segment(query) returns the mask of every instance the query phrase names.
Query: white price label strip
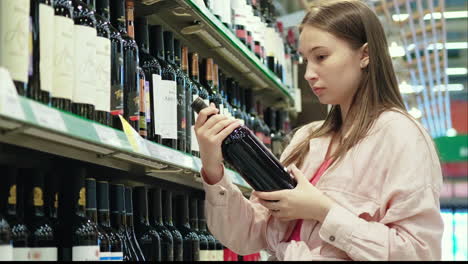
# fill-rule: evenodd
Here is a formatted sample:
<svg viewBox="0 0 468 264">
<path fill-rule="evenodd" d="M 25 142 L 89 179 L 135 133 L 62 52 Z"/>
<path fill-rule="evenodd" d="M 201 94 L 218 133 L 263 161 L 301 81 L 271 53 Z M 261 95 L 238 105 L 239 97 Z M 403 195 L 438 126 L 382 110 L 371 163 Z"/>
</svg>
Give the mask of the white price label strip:
<svg viewBox="0 0 468 264">
<path fill-rule="evenodd" d="M 16 119 L 24 120 L 25 118 L 24 112 L 21 105 L 16 89 L 9 73 L 5 68 L 0 68 L 0 113 L 4 114 L 4 115 L 12 117 Z"/>
<path fill-rule="evenodd" d="M 98 124 L 93 124 L 93 125 L 98 136 L 101 142 L 119 148 L 121 147 L 121 144 L 117 134 L 116 131 L 108 127 L 103 126 Z"/>
<path fill-rule="evenodd" d="M 30 101 L 30 105 L 37 122 L 42 126 L 52 129 L 61 131 L 63 132 L 67 132 L 67 128 L 63 119 L 60 112 L 57 110 L 48 107 L 39 103 Z"/>
</svg>

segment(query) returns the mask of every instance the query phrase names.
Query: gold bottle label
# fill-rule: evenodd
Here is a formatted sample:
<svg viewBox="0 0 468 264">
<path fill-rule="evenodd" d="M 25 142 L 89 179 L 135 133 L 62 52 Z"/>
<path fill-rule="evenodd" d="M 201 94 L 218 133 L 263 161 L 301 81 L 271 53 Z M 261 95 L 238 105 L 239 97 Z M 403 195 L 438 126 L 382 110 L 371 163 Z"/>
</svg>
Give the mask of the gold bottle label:
<svg viewBox="0 0 468 264">
<path fill-rule="evenodd" d="M 82 187 L 79 193 L 79 197 L 78 204 L 81 206 L 86 206 L 86 191 L 85 187 Z"/>
<path fill-rule="evenodd" d="M 58 208 L 58 193 L 55 193 L 54 198 L 55 198 L 54 201 L 54 208 L 58 209 L 56 208 Z"/>
<path fill-rule="evenodd" d="M 34 206 L 43 206 L 44 204 L 43 197 L 43 193 L 42 189 L 38 187 L 34 187 L 33 192 L 33 202 Z"/>
<path fill-rule="evenodd" d="M 16 188 L 16 184 L 10 187 L 8 200 L 8 204 L 15 205 L 16 205 L 16 199 L 17 195 Z"/>
</svg>

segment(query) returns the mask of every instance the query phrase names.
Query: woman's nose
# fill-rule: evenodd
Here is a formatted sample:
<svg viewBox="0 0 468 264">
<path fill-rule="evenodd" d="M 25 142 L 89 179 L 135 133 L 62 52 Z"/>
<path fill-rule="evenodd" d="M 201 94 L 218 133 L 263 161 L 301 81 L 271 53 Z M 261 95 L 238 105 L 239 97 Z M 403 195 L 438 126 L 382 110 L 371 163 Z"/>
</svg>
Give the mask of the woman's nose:
<svg viewBox="0 0 468 264">
<path fill-rule="evenodd" d="M 306 71 L 304 77 L 306 80 L 307 81 L 316 81 L 318 79 L 318 75 L 316 71 L 309 66 L 307 66 Z"/>
</svg>

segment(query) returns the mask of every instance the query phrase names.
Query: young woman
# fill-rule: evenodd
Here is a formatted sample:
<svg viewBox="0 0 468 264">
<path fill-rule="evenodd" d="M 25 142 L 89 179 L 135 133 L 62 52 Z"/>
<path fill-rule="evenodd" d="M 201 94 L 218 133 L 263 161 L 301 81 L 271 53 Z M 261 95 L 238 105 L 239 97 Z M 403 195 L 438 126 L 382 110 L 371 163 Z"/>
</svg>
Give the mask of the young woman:
<svg viewBox="0 0 468 264">
<path fill-rule="evenodd" d="M 299 129 L 282 155 L 281 160 L 298 182 L 296 189 L 271 192 L 254 192 L 248 201 L 224 173 L 220 146 L 223 139 L 240 124 L 236 121 L 217 114 L 207 121 L 207 116 L 219 112 L 213 105 L 201 111 L 195 125 L 203 165 L 202 174 L 206 196 L 206 215 L 209 229 L 225 246 L 242 255 L 265 249 L 277 260 L 440 260 L 443 224 L 439 208 L 439 196 L 442 184 L 440 163 L 431 138 L 422 126 L 406 112 L 394 72 L 384 31 L 376 15 L 363 3 L 357 0 L 327 1 L 312 8 L 300 26 L 300 51 L 307 64 L 305 78 L 321 103 L 334 105 L 324 122 L 314 122 Z"/>
</svg>

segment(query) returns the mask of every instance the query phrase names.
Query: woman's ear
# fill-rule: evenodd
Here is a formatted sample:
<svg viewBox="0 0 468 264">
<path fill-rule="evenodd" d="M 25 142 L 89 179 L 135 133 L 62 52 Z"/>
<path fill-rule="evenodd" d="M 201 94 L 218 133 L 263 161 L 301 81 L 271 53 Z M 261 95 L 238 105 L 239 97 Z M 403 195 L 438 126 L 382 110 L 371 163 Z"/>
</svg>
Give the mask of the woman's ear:
<svg viewBox="0 0 468 264">
<path fill-rule="evenodd" d="M 361 54 L 360 66 L 362 69 L 366 68 L 369 64 L 369 56 L 368 47 L 368 43 L 366 43 L 360 48 Z"/>
</svg>

